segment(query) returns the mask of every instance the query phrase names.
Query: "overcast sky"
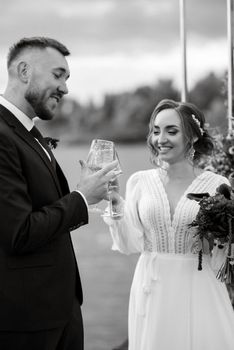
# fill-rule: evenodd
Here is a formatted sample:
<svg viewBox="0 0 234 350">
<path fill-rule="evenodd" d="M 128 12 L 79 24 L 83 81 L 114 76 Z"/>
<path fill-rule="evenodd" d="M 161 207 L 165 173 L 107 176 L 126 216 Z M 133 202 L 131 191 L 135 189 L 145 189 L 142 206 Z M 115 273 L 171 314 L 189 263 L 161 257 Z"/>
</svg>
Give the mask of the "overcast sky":
<svg viewBox="0 0 234 350">
<path fill-rule="evenodd" d="M 77 97 L 82 102 L 92 99 L 98 102 L 102 100 L 104 93 L 112 93 L 134 89 L 139 85 L 154 84 L 161 78 L 172 78 L 177 86 L 181 86 L 181 65 L 179 23 L 179 0 L 22 0 L 0 0 L 0 92 L 3 91 L 7 78 L 5 63 L 8 47 L 24 36 L 34 36 L 38 35 L 49 36 L 59 40 L 69 48 L 71 55 L 68 59 L 71 71 L 71 77 L 68 83 L 70 94 Z M 227 67 L 228 57 L 226 31 L 226 0 L 186 0 L 187 26 L 187 43 L 188 73 L 189 87 L 206 73 L 211 70 L 221 74 Z"/>
</svg>

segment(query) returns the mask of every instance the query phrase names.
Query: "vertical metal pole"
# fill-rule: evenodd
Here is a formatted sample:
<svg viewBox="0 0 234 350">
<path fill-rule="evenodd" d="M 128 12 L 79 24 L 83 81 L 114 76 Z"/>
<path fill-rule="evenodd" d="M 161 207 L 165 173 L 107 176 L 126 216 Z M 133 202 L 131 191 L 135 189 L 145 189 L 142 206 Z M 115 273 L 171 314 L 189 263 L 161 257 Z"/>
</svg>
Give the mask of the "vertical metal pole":
<svg viewBox="0 0 234 350">
<path fill-rule="evenodd" d="M 181 47 L 182 67 L 182 83 L 181 96 L 181 100 L 182 102 L 186 102 L 187 100 L 187 69 L 186 50 L 186 27 L 185 8 L 185 0 L 180 0 L 180 33 Z"/>
<path fill-rule="evenodd" d="M 232 132 L 233 126 L 233 95 L 233 49 L 234 49 L 232 28 L 233 22 L 232 24 L 233 16 L 233 0 L 227 0 L 227 27 L 228 49 L 228 76 L 227 101 L 228 106 L 227 110 L 228 126 L 228 132 L 229 136 Z"/>
</svg>

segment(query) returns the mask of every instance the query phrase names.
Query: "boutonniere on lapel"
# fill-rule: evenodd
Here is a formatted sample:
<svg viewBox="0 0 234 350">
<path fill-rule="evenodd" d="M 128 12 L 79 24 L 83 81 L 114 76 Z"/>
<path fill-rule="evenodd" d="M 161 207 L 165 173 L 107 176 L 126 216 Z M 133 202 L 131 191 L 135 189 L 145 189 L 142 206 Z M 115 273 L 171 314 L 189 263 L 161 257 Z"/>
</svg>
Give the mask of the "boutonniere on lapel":
<svg viewBox="0 0 234 350">
<path fill-rule="evenodd" d="M 48 137 L 46 137 L 44 138 L 47 144 L 51 150 L 56 148 L 58 144 L 59 140 L 59 139 Z"/>
</svg>

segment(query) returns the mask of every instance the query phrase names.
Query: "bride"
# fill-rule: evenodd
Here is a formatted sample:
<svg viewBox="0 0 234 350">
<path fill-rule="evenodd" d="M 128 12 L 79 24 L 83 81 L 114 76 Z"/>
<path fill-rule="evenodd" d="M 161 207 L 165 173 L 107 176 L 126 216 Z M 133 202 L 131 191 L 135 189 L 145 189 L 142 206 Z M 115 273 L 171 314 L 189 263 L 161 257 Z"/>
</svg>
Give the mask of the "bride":
<svg viewBox="0 0 234 350">
<path fill-rule="evenodd" d="M 196 240 L 193 230 L 187 227 L 194 220 L 199 209 L 198 203 L 187 198 L 187 194 L 191 192 L 198 193 L 207 192 L 212 195 L 220 184 L 229 182 L 226 178 L 208 171 L 202 171 L 197 165 L 200 158 L 211 153 L 213 149 L 212 139 L 205 128 L 205 121 L 202 113 L 195 105 L 188 103 L 181 103 L 170 100 L 162 100 L 156 107 L 152 114 L 149 127 L 148 143 L 154 168 L 146 171 L 138 171 L 129 178 L 126 188 L 126 197 L 124 203 L 124 216 L 119 220 L 108 218 L 103 219 L 108 224 L 113 240 L 113 249 L 126 254 L 140 252 L 141 254 L 137 264 L 131 288 L 129 306 L 129 350 L 234 350 L 234 314 L 225 284 L 216 279 L 215 273 L 211 266 L 211 258 L 209 252 L 203 256 L 203 266 L 202 271 L 198 271 L 197 265 L 198 259 L 196 252 Z"/>
</svg>

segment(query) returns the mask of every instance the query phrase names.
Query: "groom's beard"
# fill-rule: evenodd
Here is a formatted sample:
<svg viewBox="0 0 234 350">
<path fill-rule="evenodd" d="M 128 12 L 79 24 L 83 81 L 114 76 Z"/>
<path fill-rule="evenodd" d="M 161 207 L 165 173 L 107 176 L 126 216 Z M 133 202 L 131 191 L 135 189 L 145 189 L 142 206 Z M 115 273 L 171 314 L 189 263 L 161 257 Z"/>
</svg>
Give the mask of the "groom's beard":
<svg viewBox="0 0 234 350">
<path fill-rule="evenodd" d="M 46 89 L 44 92 L 39 90 L 39 88 L 33 87 L 29 87 L 25 94 L 25 98 L 29 103 L 32 107 L 37 117 L 38 117 L 43 120 L 51 120 L 54 116 L 57 105 L 57 104 L 53 107 L 50 103 L 51 98 Z"/>
</svg>

